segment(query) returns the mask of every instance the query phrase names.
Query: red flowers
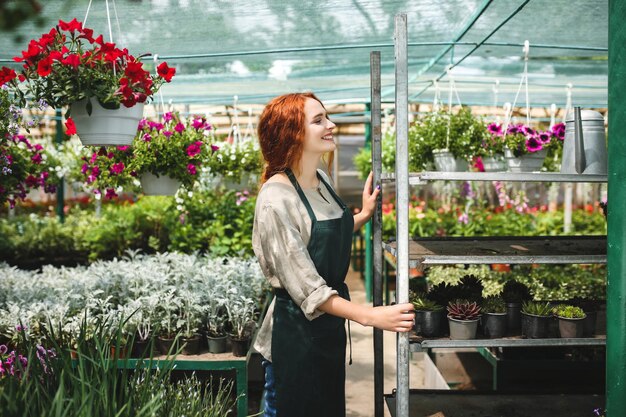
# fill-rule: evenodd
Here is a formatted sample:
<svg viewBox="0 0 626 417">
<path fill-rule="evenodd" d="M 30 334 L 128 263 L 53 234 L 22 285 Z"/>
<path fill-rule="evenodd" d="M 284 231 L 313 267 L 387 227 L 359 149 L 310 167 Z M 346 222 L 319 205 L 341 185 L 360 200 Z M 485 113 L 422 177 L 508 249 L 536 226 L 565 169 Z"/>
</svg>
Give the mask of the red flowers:
<svg viewBox="0 0 626 417">
<path fill-rule="evenodd" d="M 25 84 L 28 93 L 47 102 L 52 108 L 59 108 L 90 96 L 96 98 L 104 104 L 112 104 L 114 108 L 121 104 L 127 107 L 144 102 L 166 82 L 170 82 L 175 73 L 175 69 L 169 68 L 165 62 L 158 66 L 158 74 L 154 75 L 144 69 L 141 61 L 129 53 L 127 49 L 118 47 L 115 43 L 105 42 L 102 35 L 95 37 L 92 29 L 84 28 L 82 23 L 75 18 L 68 22 L 60 20 L 57 26 L 37 39 L 31 40 L 26 50 L 13 60 L 22 63 L 23 70 L 18 73 L 4 66 L 0 73 L 0 82 L 2 86 L 10 81 L 13 88 L 22 90 L 14 78 Z M 21 106 L 25 105 L 25 96 L 21 95 Z"/>
<path fill-rule="evenodd" d="M 172 78 L 175 74 L 176 73 L 176 69 L 174 68 L 170 68 L 165 61 L 157 67 L 157 72 L 160 76 L 164 78 L 166 82 L 170 82 Z"/>
<path fill-rule="evenodd" d="M 73 135 L 74 135 L 77 133 L 75 124 L 72 118 L 70 117 L 66 120 L 65 124 L 66 128 L 66 134 L 70 136 Z"/>
</svg>

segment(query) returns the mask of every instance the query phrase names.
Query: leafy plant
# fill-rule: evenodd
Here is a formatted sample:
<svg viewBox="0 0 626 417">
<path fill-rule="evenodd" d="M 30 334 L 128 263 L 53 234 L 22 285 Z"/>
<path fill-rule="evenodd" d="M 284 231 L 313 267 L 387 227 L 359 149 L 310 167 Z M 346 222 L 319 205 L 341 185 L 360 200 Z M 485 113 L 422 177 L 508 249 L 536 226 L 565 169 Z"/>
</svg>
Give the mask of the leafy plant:
<svg viewBox="0 0 626 417">
<path fill-rule="evenodd" d="M 464 299 L 472 301 L 480 302 L 482 300 L 483 284 L 479 278 L 472 274 L 468 274 L 463 276 L 457 285 L 458 290 L 458 294 Z"/>
<path fill-rule="evenodd" d="M 484 299 L 481 304 L 481 308 L 484 313 L 496 313 L 500 314 L 502 313 L 506 313 L 506 305 L 503 298 L 497 295 L 489 296 Z"/>
<path fill-rule="evenodd" d="M 581 308 L 572 305 L 560 304 L 553 308 L 553 313 L 559 317 L 573 319 L 580 319 L 586 317 L 585 312 Z"/>
<path fill-rule="evenodd" d="M 553 312 L 553 308 L 549 302 L 539 302 L 527 301 L 522 304 L 521 312 L 527 314 L 538 316 L 551 316 Z"/>
<path fill-rule="evenodd" d="M 532 295 L 528 286 L 516 280 L 510 280 L 505 283 L 502 293 L 502 296 L 506 303 L 519 303 L 530 300 L 532 299 Z"/>
<path fill-rule="evenodd" d="M 466 300 L 458 300 L 449 303 L 447 307 L 448 317 L 455 319 L 464 321 L 468 321 L 477 320 L 480 316 L 481 311 L 481 307 L 475 302 L 471 302 Z"/>
<path fill-rule="evenodd" d="M 208 172 L 213 175 L 219 175 L 224 179 L 237 183 L 241 181 L 244 174 L 248 173 L 256 175 L 260 175 L 263 165 L 263 160 L 257 144 L 251 140 L 233 144 L 226 142 L 216 143 L 214 157 L 210 159 L 207 163 Z"/>
<path fill-rule="evenodd" d="M 427 299 L 432 301 L 439 305 L 443 306 L 447 306 L 449 302 L 457 298 L 458 294 L 457 287 L 444 282 L 441 282 L 430 289 L 426 295 Z"/>
<path fill-rule="evenodd" d="M 414 305 L 415 310 L 420 311 L 431 311 L 435 312 L 443 310 L 443 306 L 440 305 L 431 300 L 427 299 L 424 295 L 417 295 L 414 297 L 410 298 L 410 302 Z"/>
</svg>

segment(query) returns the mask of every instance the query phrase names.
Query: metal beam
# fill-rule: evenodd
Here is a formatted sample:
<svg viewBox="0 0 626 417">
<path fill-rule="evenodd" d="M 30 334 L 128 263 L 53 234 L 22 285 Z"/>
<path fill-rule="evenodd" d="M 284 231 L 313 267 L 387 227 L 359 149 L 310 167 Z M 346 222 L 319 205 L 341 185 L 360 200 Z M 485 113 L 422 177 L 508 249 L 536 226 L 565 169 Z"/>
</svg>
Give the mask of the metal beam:
<svg viewBox="0 0 626 417">
<path fill-rule="evenodd" d="M 56 202 L 56 208 L 57 216 L 60 222 L 63 223 L 65 219 L 64 206 L 64 178 L 60 178 L 57 183 Z M 56 115 L 55 120 L 56 128 L 55 143 L 57 148 L 60 147 L 64 139 L 63 122 L 61 109 L 56 109 Z"/>
<path fill-rule="evenodd" d="M 398 258 L 396 281 L 396 300 L 399 304 L 408 302 L 409 242 L 409 233 L 408 214 L 409 202 L 408 193 L 409 189 L 408 176 L 408 71 L 407 38 L 407 14 L 397 14 L 395 18 L 395 32 L 394 36 L 395 50 L 395 86 L 396 136 L 396 167 L 395 165 L 397 225 L 396 229 Z M 397 333 L 397 388 L 396 417 L 409 417 L 409 333 Z"/>
<path fill-rule="evenodd" d="M 381 194 L 377 202 L 375 213 L 372 218 L 373 238 L 372 242 L 373 248 L 373 306 L 382 306 L 383 302 L 382 284 L 383 276 L 382 229 L 382 183 L 381 179 L 382 169 L 381 92 L 381 62 L 379 50 L 370 53 L 371 81 L 371 102 L 370 107 L 372 140 L 371 144 L 372 160 L 373 184 L 381 187 Z M 374 363 L 374 406 L 375 417 L 384 417 L 384 366 L 383 343 L 383 334 L 382 330 L 374 328 L 373 333 Z"/>
<path fill-rule="evenodd" d="M 608 143 L 609 166 L 608 173 L 609 178 L 608 191 L 608 224 L 607 249 L 608 265 L 607 288 L 607 338 L 606 361 L 606 397 L 607 417 L 626 416 L 626 250 L 626 169 L 626 127 L 623 122 L 626 115 L 626 52 L 623 46 L 626 42 L 626 26 L 622 25 L 626 17 L 626 3 L 621 0 L 609 0 L 609 79 L 608 86 L 609 116 L 608 127 L 610 139 Z"/>
</svg>

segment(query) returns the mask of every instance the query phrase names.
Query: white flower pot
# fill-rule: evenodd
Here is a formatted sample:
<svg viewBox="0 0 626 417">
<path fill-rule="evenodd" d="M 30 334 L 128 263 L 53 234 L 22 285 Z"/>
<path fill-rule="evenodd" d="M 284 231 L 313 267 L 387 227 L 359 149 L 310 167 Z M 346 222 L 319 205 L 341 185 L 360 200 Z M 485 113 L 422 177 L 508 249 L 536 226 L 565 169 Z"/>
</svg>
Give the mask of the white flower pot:
<svg viewBox="0 0 626 417">
<path fill-rule="evenodd" d="M 118 146 L 131 145 L 138 129 L 138 125 L 143 115 L 144 103 L 139 103 L 130 108 L 122 106 L 118 109 L 114 110 L 105 109 L 99 103 L 97 99 L 91 98 L 92 112 L 90 116 L 86 111 L 87 98 L 71 104 L 70 109 L 71 116 L 76 126 L 77 134 L 84 146 Z"/>
<path fill-rule="evenodd" d="M 457 158 L 447 149 L 441 149 L 439 150 L 433 150 L 434 163 L 437 171 L 444 172 L 463 172 L 468 171 L 469 166 L 467 161 Z"/>
<path fill-rule="evenodd" d="M 139 176 L 144 195 L 159 195 L 174 196 L 181 185 L 181 182 L 165 175 L 157 176 L 151 173 L 145 173 Z"/>
<path fill-rule="evenodd" d="M 547 155 L 547 150 L 543 149 L 537 152 L 525 154 L 519 157 L 515 157 L 511 149 L 505 148 L 505 158 L 509 172 L 535 172 L 540 171 Z"/>
<path fill-rule="evenodd" d="M 481 158 L 485 172 L 502 172 L 506 171 L 507 167 L 503 155 L 499 155 L 495 157 L 485 157 Z"/>
</svg>

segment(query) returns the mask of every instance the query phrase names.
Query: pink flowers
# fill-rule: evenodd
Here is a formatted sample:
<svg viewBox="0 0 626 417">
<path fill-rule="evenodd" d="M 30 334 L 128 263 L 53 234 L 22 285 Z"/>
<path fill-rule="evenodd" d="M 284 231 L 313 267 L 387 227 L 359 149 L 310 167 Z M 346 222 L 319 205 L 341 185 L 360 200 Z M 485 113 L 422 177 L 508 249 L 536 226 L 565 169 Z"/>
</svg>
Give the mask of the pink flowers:
<svg viewBox="0 0 626 417">
<path fill-rule="evenodd" d="M 185 130 L 185 126 L 181 123 L 179 121 L 174 128 L 174 129 L 176 132 L 181 133 Z"/>
<path fill-rule="evenodd" d="M 121 174 L 124 170 L 125 166 L 123 162 L 118 162 L 120 163 L 116 163 L 111 166 L 110 171 L 112 174 L 117 175 Z"/>
<path fill-rule="evenodd" d="M 197 141 L 187 147 L 186 152 L 189 158 L 192 158 L 196 156 L 201 153 L 201 149 L 202 143 L 203 142 Z"/>
<path fill-rule="evenodd" d="M 196 175 L 197 173 L 197 169 L 195 165 L 193 164 L 188 164 L 187 166 L 187 170 L 190 175 Z"/>
</svg>

